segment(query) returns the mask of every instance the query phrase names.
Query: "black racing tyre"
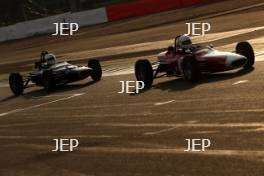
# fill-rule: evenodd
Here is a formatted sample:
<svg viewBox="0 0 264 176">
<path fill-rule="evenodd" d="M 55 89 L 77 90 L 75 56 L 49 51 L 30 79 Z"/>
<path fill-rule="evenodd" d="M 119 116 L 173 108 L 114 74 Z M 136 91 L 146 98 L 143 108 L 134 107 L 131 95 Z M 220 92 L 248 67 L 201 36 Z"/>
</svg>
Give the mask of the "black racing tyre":
<svg viewBox="0 0 264 176">
<path fill-rule="evenodd" d="M 18 73 L 11 73 L 9 76 L 9 85 L 11 90 L 15 96 L 19 96 L 19 95 L 23 94 L 24 88 L 24 82 L 22 76 Z"/>
<path fill-rule="evenodd" d="M 42 85 L 43 85 L 45 90 L 48 92 L 52 91 L 53 90 L 55 86 L 54 79 L 52 72 L 53 71 L 48 70 L 46 72 L 45 70 L 42 76 Z"/>
<path fill-rule="evenodd" d="M 138 81 L 143 81 L 144 83 L 146 88 L 150 88 L 152 86 L 153 80 L 154 79 L 153 76 L 153 71 L 151 63 L 147 60 L 138 60 L 135 65 L 135 75 Z"/>
<path fill-rule="evenodd" d="M 94 81 L 99 81 L 101 79 L 102 75 L 102 69 L 99 61 L 94 59 L 92 59 L 88 61 L 88 67 L 92 68 L 92 71 L 91 76 Z"/>
<path fill-rule="evenodd" d="M 184 57 L 183 66 L 183 71 L 184 79 L 188 81 L 192 81 L 191 82 L 199 80 L 199 79 L 201 75 L 199 67 L 197 62 L 194 58 L 190 57 L 186 57 L 185 59 Z"/>
<path fill-rule="evenodd" d="M 246 42 L 241 42 L 236 45 L 236 53 L 240 54 L 244 56 L 248 59 L 247 63 L 244 65 L 244 69 L 248 69 L 252 67 L 254 65 L 255 61 L 255 56 L 253 48 L 250 43 L 245 41 Z"/>
</svg>

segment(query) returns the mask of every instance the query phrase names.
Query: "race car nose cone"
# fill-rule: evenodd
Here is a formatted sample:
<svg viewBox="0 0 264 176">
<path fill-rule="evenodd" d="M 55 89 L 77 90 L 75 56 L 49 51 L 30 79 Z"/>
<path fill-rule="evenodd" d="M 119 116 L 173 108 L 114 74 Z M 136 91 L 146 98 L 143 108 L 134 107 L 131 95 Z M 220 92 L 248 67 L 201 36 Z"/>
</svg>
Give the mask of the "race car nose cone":
<svg viewBox="0 0 264 176">
<path fill-rule="evenodd" d="M 232 67 L 241 67 L 246 64 L 247 60 L 248 59 L 243 58 L 239 58 L 241 59 L 238 59 L 232 62 Z"/>
<path fill-rule="evenodd" d="M 241 55 L 237 54 L 231 54 L 227 56 L 227 66 L 232 67 L 241 67 L 246 64 L 247 60 L 247 58 Z"/>
</svg>

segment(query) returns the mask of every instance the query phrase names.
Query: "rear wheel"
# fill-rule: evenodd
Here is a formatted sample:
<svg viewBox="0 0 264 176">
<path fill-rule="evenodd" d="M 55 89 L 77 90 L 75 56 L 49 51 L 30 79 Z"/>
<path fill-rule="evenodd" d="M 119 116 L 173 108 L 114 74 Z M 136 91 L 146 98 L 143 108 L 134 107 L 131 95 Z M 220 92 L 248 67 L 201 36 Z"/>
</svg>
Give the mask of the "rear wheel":
<svg viewBox="0 0 264 176">
<path fill-rule="evenodd" d="M 92 71 L 91 76 L 94 81 L 99 81 L 101 79 L 102 75 L 102 69 L 100 64 L 98 60 L 92 59 L 88 61 L 88 67 L 92 68 Z"/>
<path fill-rule="evenodd" d="M 250 68 L 254 65 L 255 61 L 255 57 L 253 48 L 252 47 L 249 42 L 241 42 L 237 44 L 236 49 L 236 53 L 240 54 L 246 57 L 248 61 L 247 62 L 244 66 L 245 69 L 249 69 Z"/>
<path fill-rule="evenodd" d="M 201 73 L 200 72 L 199 67 L 196 60 L 190 57 L 188 57 L 184 59 L 183 66 L 183 73 L 185 80 L 190 81 L 197 81 L 200 77 Z"/>
<path fill-rule="evenodd" d="M 14 95 L 18 96 L 19 95 L 23 94 L 24 88 L 24 82 L 22 76 L 18 73 L 11 73 L 9 76 L 9 84 L 10 88 Z"/>
<path fill-rule="evenodd" d="M 151 63 L 147 60 L 138 60 L 135 65 L 135 74 L 138 81 L 143 81 L 145 85 L 146 88 L 152 87 L 151 86 L 153 82 L 153 71 Z"/>
<path fill-rule="evenodd" d="M 53 90 L 55 86 L 54 83 L 54 78 L 52 72 L 53 71 L 45 71 L 42 76 L 42 83 L 44 87 L 44 89 L 48 92 L 52 91 Z"/>
</svg>

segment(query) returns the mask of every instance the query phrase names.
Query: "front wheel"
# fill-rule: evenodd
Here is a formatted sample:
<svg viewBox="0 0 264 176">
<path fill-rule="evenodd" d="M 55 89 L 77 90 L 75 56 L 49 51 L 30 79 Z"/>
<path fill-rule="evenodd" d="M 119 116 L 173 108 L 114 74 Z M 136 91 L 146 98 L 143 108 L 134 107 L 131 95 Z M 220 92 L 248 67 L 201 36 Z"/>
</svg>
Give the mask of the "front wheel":
<svg viewBox="0 0 264 176">
<path fill-rule="evenodd" d="M 249 69 L 254 65 L 255 61 L 255 56 L 253 48 L 250 44 L 249 42 L 241 42 L 237 44 L 236 49 L 236 53 L 240 54 L 246 57 L 247 58 L 247 62 L 244 66 L 244 69 Z"/>
<path fill-rule="evenodd" d="M 102 75 L 102 69 L 99 61 L 94 59 L 92 59 L 88 61 L 88 67 L 92 68 L 92 71 L 91 76 L 94 81 L 99 81 L 101 79 Z"/>
<path fill-rule="evenodd" d="M 24 88 L 24 82 L 22 76 L 18 73 L 11 73 L 9 76 L 9 85 L 11 90 L 15 96 L 18 96 L 23 94 Z"/>
<path fill-rule="evenodd" d="M 151 87 L 154 78 L 153 77 L 153 71 L 151 63 L 147 60 L 138 60 L 135 65 L 135 74 L 138 81 L 143 81 L 146 87 L 147 88 Z"/>
<path fill-rule="evenodd" d="M 196 60 L 192 58 L 185 58 L 184 62 L 183 63 L 183 73 L 185 80 L 193 82 L 191 81 L 197 81 L 200 77 L 201 74 Z"/>
</svg>

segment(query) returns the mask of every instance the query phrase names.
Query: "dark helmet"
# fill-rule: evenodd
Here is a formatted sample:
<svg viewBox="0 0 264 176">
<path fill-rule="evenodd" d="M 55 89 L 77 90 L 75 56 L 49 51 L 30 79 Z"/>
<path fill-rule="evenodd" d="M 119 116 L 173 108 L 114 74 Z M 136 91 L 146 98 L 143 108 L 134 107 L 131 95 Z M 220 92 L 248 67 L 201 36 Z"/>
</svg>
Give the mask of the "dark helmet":
<svg viewBox="0 0 264 176">
<path fill-rule="evenodd" d="M 45 53 L 44 60 L 48 65 L 54 65 L 56 62 L 56 56 L 50 53 L 46 54 Z"/>
</svg>

